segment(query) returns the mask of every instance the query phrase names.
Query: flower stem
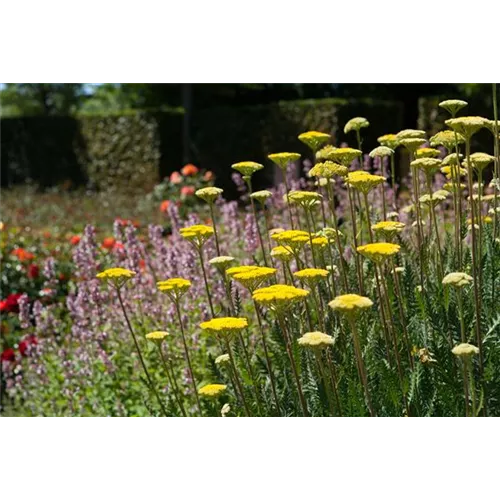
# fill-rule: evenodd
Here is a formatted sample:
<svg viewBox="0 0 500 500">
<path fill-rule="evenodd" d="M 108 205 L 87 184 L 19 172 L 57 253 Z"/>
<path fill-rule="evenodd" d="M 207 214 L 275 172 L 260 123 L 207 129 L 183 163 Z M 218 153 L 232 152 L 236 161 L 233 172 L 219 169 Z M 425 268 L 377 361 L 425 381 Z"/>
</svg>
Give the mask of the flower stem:
<svg viewBox="0 0 500 500">
<path fill-rule="evenodd" d="M 168 381 L 172 388 L 176 402 L 185 418 L 187 415 L 183 405 L 180 399 L 179 393 L 179 389 L 176 382 L 175 375 L 173 371 L 170 374 L 169 365 L 166 359 L 160 344 L 157 344 L 164 369 L 166 373 Z"/>
<path fill-rule="evenodd" d="M 217 256 L 221 255 L 220 251 L 218 235 L 216 222 L 215 220 L 213 206 L 213 202 L 210 202 L 209 204 L 212 223 L 214 229 L 214 233 L 216 246 Z"/>
<path fill-rule="evenodd" d="M 233 353 L 232 348 L 227 338 L 225 338 L 226 348 L 230 357 L 231 364 L 234 375 L 236 382 L 244 407 L 246 416 L 248 417 L 250 416 L 250 412 L 244 393 L 238 373 L 235 362 Z"/>
<path fill-rule="evenodd" d="M 197 247 L 200 260 L 201 267 L 207 296 L 212 317 L 215 317 L 215 314 L 211 298 L 210 291 L 206 274 L 204 262 L 203 252 L 203 248 L 201 247 Z"/>
</svg>

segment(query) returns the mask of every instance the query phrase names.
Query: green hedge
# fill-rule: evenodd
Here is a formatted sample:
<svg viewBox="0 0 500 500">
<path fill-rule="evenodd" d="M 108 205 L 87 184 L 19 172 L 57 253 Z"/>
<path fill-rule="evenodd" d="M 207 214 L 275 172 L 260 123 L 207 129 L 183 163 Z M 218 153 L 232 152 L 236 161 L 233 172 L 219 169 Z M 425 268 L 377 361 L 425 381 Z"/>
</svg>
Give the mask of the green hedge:
<svg viewBox="0 0 500 500">
<path fill-rule="evenodd" d="M 181 167 L 183 150 L 182 133 L 183 114 L 179 111 L 142 112 L 107 115 L 83 115 L 76 117 L 34 117 L 1 119 L 1 132 L 2 186 L 8 186 L 31 179 L 43 187 L 64 183 L 73 185 L 86 184 L 94 188 L 149 188 L 161 177 Z M 297 139 L 298 134 L 309 129 L 332 133 L 336 143 L 355 140 L 353 136 L 346 138 L 343 132 L 343 125 L 353 116 L 365 116 L 371 123 L 370 128 L 364 130 L 364 150 L 368 151 L 376 145 L 376 138 L 383 133 L 396 132 L 402 128 L 402 107 L 400 103 L 379 101 L 370 99 L 360 100 L 324 99 L 324 100 L 290 101 L 264 106 L 212 108 L 194 112 L 191 121 L 191 147 L 194 163 L 215 172 L 221 185 L 231 194 L 230 165 L 235 162 L 249 159 L 269 165 L 266 154 L 282 151 L 297 151 L 308 157 L 309 151 Z M 272 183 L 273 168 L 268 168 L 258 173 L 257 184 L 263 185 Z"/>
</svg>

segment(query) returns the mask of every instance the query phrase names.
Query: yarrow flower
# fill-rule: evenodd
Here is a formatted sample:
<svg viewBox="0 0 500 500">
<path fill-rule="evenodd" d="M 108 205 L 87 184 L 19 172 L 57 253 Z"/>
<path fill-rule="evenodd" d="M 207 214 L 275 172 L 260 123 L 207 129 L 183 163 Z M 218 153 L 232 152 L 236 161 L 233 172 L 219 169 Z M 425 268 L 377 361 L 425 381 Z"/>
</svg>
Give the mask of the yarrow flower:
<svg viewBox="0 0 500 500">
<path fill-rule="evenodd" d="M 428 205 L 431 206 L 435 206 L 446 199 L 449 193 L 445 190 L 440 190 L 430 194 L 426 194 L 422 195 L 419 199 L 420 204 Z"/>
<path fill-rule="evenodd" d="M 288 246 L 281 245 L 271 249 L 271 256 L 283 262 L 288 262 L 293 259 L 294 255 L 292 248 Z"/>
<path fill-rule="evenodd" d="M 280 169 L 285 170 L 289 164 L 295 162 L 300 159 L 301 155 L 298 153 L 283 152 L 285 153 L 276 153 L 268 155 L 268 158 L 280 168 Z"/>
<path fill-rule="evenodd" d="M 312 287 L 317 283 L 322 280 L 328 277 L 329 271 L 325 269 L 311 268 L 306 268 L 293 273 L 300 281 L 306 284 L 310 287 Z"/>
<path fill-rule="evenodd" d="M 461 343 L 453 348 L 452 351 L 453 354 L 459 357 L 467 357 L 471 356 L 475 354 L 479 354 L 479 348 L 471 344 L 467 343 Z"/>
<path fill-rule="evenodd" d="M 398 131 L 397 137 L 400 141 L 406 139 L 414 139 L 416 138 L 421 139 L 426 137 L 426 132 L 422 130 L 408 129 L 406 129 L 399 132 Z"/>
<path fill-rule="evenodd" d="M 266 190 L 260 190 L 262 191 L 258 191 L 251 194 L 250 197 L 254 199 L 262 204 L 264 204 L 267 199 L 271 197 L 272 197 L 272 193 L 270 191 Z"/>
<path fill-rule="evenodd" d="M 347 176 L 348 172 L 348 168 L 337 163 L 326 160 L 328 161 L 318 163 L 309 171 L 308 175 L 311 177 L 318 177 L 322 178 L 329 179 L 336 175 L 343 177 Z"/>
<path fill-rule="evenodd" d="M 425 138 L 414 137 L 410 137 L 408 138 L 404 138 L 400 139 L 399 143 L 405 147 L 408 151 L 415 153 L 417 149 L 421 146 L 426 142 Z"/>
<path fill-rule="evenodd" d="M 227 387 L 226 385 L 220 384 L 209 384 L 200 388 L 198 392 L 199 395 L 204 397 L 213 398 L 217 397 L 221 395 L 226 391 Z"/>
<path fill-rule="evenodd" d="M 315 152 L 323 145 L 328 142 L 332 138 L 329 134 L 321 132 L 315 131 L 308 131 L 310 132 L 301 133 L 298 137 L 299 140 L 305 144 L 314 152 Z"/>
<path fill-rule="evenodd" d="M 322 237 L 326 238 L 327 242 L 332 243 L 334 243 L 338 238 L 342 238 L 344 236 L 342 232 L 333 228 L 329 227 L 324 227 L 322 230 L 317 233 L 317 237 Z M 314 239 L 313 242 L 314 244 Z"/>
<path fill-rule="evenodd" d="M 430 145 L 434 147 L 437 146 L 443 146 L 449 151 L 453 150 L 457 141 L 459 145 L 465 143 L 465 137 L 461 134 L 457 132 L 456 137 L 454 131 L 448 130 L 439 132 L 430 138 Z"/>
<path fill-rule="evenodd" d="M 195 195 L 202 199 L 208 203 L 213 203 L 223 192 L 224 191 L 220 188 L 214 187 L 207 187 L 199 189 L 195 192 Z"/>
<path fill-rule="evenodd" d="M 450 285 L 454 287 L 459 288 L 463 287 L 473 282 L 473 277 L 465 273 L 461 272 L 453 272 L 446 275 L 442 280 L 442 284 L 446 285 Z"/>
<path fill-rule="evenodd" d="M 382 176 L 371 174 L 367 172 L 363 171 L 355 171 L 349 173 L 347 177 L 347 181 L 348 185 L 349 185 L 365 194 L 375 187 L 385 182 L 385 178 Z"/>
<path fill-rule="evenodd" d="M 344 133 L 346 134 L 352 131 L 358 131 L 362 128 L 366 128 L 370 125 L 369 121 L 366 118 L 362 117 L 357 117 L 350 119 L 346 124 L 344 128 Z"/>
<path fill-rule="evenodd" d="M 392 156 L 394 154 L 394 150 L 388 147 L 384 146 L 380 146 L 375 148 L 368 154 L 372 158 L 378 157 L 381 158 L 388 156 Z"/>
<path fill-rule="evenodd" d="M 334 310 L 347 315 L 355 316 L 364 310 L 369 308 L 373 306 L 373 302 L 369 298 L 355 294 L 348 294 L 344 295 L 338 296 L 327 304 Z"/>
<path fill-rule="evenodd" d="M 182 278 L 171 278 L 166 280 L 157 282 L 157 287 L 159 291 L 167 294 L 174 302 L 178 300 L 188 291 L 191 286 L 191 282 L 189 280 Z"/>
<path fill-rule="evenodd" d="M 363 154 L 360 150 L 347 147 L 343 148 L 328 148 L 328 147 L 321 150 L 316 154 L 317 159 L 324 160 L 329 160 L 340 164 L 347 167 L 357 158 Z"/>
<path fill-rule="evenodd" d="M 477 152 L 470 155 L 470 162 L 472 167 L 480 171 L 484 170 L 487 166 L 495 160 L 495 157 L 485 153 Z M 464 162 L 464 167 L 468 167 L 467 159 Z"/>
<path fill-rule="evenodd" d="M 334 344 L 334 340 L 333 337 L 322 332 L 316 331 L 312 332 L 308 332 L 298 339 L 298 343 L 303 347 L 314 349 L 323 349 L 328 347 Z"/>
<path fill-rule="evenodd" d="M 238 273 L 231 273 L 231 278 L 238 282 L 246 288 L 252 291 L 259 286 L 265 281 L 270 278 L 276 275 L 277 271 L 276 269 L 267 267 L 258 267 L 258 268 Z"/>
<path fill-rule="evenodd" d="M 469 104 L 465 101 L 456 99 L 448 99 L 450 100 L 446 100 L 439 102 L 438 106 L 446 110 L 454 117 L 457 113 L 459 111 L 463 108 L 467 106 Z"/>
<path fill-rule="evenodd" d="M 97 274 L 96 277 L 101 280 L 109 282 L 114 286 L 119 288 L 124 285 L 127 281 L 136 275 L 136 272 L 123 268 L 116 267 L 118 268 L 110 268 L 104 271 Z"/>
<path fill-rule="evenodd" d="M 389 238 L 391 238 L 395 235 L 401 233 L 405 226 L 405 224 L 397 221 L 381 221 L 371 226 L 372 230 L 376 233 L 380 233 Z"/>
<path fill-rule="evenodd" d="M 169 333 L 165 331 L 154 331 L 145 335 L 146 340 L 147 339 L 155 342 L 161 344 L 168 335 L 169 337 Z"/>
<path fill-rule="evenodd" d="M 308 209 L 314 206 L 320 201 L 322 197 L 319 193 L 311 191 L 301 191 L 291 190 L 288 195 L 288 200 L 299 205 L 304 209 Z"/>
<path fill-rule="evenodd" d="M 226 275 L 231 276 L 234 274 L 244 273 L 250 271 L 255 270 L 260 268 L 260 266 L 252 265 L 244 265 L 242 266 L 235 266 L 230 268 L 226 270 Z"/>
<path fill-rule="evenodd" d="M 303 299 L 309 295 L 309 291 L 301 289 L 288 285 L 271 285 L 273 286 L 258 289 L 253 292 L 252 297 L 259 304 L 280 309 L 290 306 Z"/>
<path fill-rule="evenodd" d="M 202 225 L 194 225 L 185 228 L 181 228 L 180 231 L 181 236 L 189 241 L 194 245 L 200 249 L 208 239 L 214 234 L 214 230 L 212 226 Z"/>
<path fill-rule="evenodd" d="M 309 233 L 305 231 L 299 230 L 287 230 L 271 235 L 271 238 L 281 244 L 284 244 L 290 247 L 295 251 L 299 249 L 309 241 Z"/>
<path fill-rule="evenodd" d="M 209 260 L 209 264 L 213 265 L 216 268 L 221 272 L 224 272 L 235 260 L 235 258 L 230 256 L 218 256 Z"/>
<path fill-rule="evenodd" d="M 364 256 L 377 263 L 381 263 L 386 259 L 396 254 L 400 251 L 400 245 L 395 244 L 387 242 L 381 242 L 377 243 L 372 243 L 365 245 L 357 247 L 357 251 Z"/>
<path fill-rule="evenodd" d="M 398 139 L 396 134 L 387 134 L 382 136 L 378 137 L 377 141 L 383 146 L 385 146 L 393 150 L 395 150 L 399 145 L 399 139 Z"/>
<path fill-rule="evenodd" d="M 311 239 L 309 243 L 314 247 L 323 248 L 327 246 L 329 242 L 328 238 L 324 236 L 316 236 Z"/>
<path fill-rule="evenodd" d="M 464 176 L 467 174 L 467 170 L 458 166 L 459 165 L 448 165 L 440 168 L 441 172 L 445 175 L 447 179 L 452 179 L 452 175 L 454 179 L 458 179 L 459 176 Z"/>
<path fill-rule="evenodd" d="M 220 334 L 230 336 L 236 333 L 240 332 L 248 326 L 248 321 L 246 318 L 228 317 L 220 317 L 204 322 L 200 324 L 201 329 L 213 334 L 218 335 Z"/>
<path fill-rule="evenodd" d="M 441 155 L 441 151 L 437 149 L 425 147 L 424 148 L 420 148 L 416 150 L 415 154 L 417 159 L 424 158 L 437 158 Z"/>
<path fill-rule="evenodd" d="M 249 178 L 256 172 L 263 169 L 264 167 L 262 164 L 251 161 L 244 161 L 237 163 L 233 164 L 231 168 L 239 172 L 245 177 Z"/>
<path fill-rule="evenodd" d="M 218 365 L 222 365 L 230 362 L 230 358 L 229 354 L 221 354 L 223 355 L 219 355 L 215 360 L 215 364 Z"/>
<path fill-rule="evenodd" d="M 426 175 L 431 175 L 438 171 L 442 163 L 439 159 L 427 157 L 419 158 L 411 162 L 411 167 L 415 168 L 419 168 L 424 171 Z"/>
<path fill-rule="evenodd" d="M 477 116 L 465 116 L 467 117 L 452 118 L 445 121 L 445 124 L 455 131 L 463 135 L 467 139 L 469 139 L 482 128 L 486 127 L 487 121 L 485 118 Z"/>
</svg>

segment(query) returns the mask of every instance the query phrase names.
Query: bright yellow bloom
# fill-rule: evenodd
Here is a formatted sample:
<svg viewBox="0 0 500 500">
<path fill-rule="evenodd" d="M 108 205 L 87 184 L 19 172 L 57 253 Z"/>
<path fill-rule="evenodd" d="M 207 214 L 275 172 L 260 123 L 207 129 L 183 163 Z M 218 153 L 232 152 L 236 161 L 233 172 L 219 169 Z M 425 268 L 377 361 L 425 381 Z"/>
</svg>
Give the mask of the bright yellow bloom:
<svg viewBox="0 0 500 500">
<path fill-rule="evenodd" d="M 318 177 L 322 178 L 329 179 L 336 175 L 343 177 L 347 176 L 348 172 L 347 168 L 337 163 L 330 161 L 326 161 L 317 163 L 309 172 L 309 177 Z"/>
<path fill-rule="evenodd" d="M 170 279 L 162 281 L 157 282 L 157 287 L 159 291 L 167 294 L 174 301 L 176 301 L 183 295 L 188 291 L 191 286 L 191 282 L 189 280 L 181 278 L 170 278 Z"/>
<path fill-rule="evenodd" d="M 288 262 L 293 259 L 294 256 L 292 248 L 288 246 L 281 245 L 276 247 L 272 248 L 271 252 L 271 256 L 274 257 L 283 262 Z"/>
<path fill-rule="evenodd" d="M 435 206 L 441 202 L 445 200 L 446 200 L 448 193 L 446 190 L 439 190 L 429 195 L 429 194 L 422 195 L 419 199 L 420 204 L 425 204 L 431 206 L 431 205 Z"/>
<path fill-rule="evenodd" d="M 223 190 L 219 188 L 215 187 L 206 187 L 204 188 L 198 189 L 195 193 L 198 197 L 202 199 L 208 203 L 212 203 L 222 194 Z"/>
<path fill-rule="evenodd" d="M 446 100 L 439 102 L 438 106 L 446 110 L 453 116 L 455 116 L 457 112 L 461 110 L 463 108 L 469 104 L 465 101 L 456 99 L 448 99 L 450 100 Z"/>
<path fill-rule="evenodd" d="M 472 167 L 480 171 L 484 170 L 487 166 L 495 160 L 495 157 L 485 153 L 477 152 L 470 155 L 470 159 Z M 468 165 L 467 160 L 464 160 L 464 166 L 467 167 Z"/>
<path fill-rule="evenodd" d="M 208 398 L 213 398 L 217 397 L 221 395 L 226 391 L 227 387 L 226 385 L 220 384 L 208 384 L 199 389 L 198 394 L 201 396 L 210 397 Z"/>
<path fill-rule="evenodd" d="M 155 342 L 160 343 L 168 336 L 169 336 L 169 333 L 165 331 L 154 331 L 145 335 L 145 339 L 151 340 Z"/>
<path fill-rule="evenodd" d="M 377 233 L 381 233 L 387 237 L 392 238 L 396 234 L 401 233 L 405 226 L 405 224 L 397 221 L 381 221 L 371 226 L 372 230 Z"/>
<path fill-rule="evenodd" d="M 315 236 L 317 237 L 313 237 L 309 243 L 314 247 L 323 248 L 327 246 L 329 242 L 328 240 L 329 239 L 324 236 Z"/>
<path fill-rule="evenodd" d="M 251 161 L 245 161 L 233 164 L 231 168 L 237 171 L 246 177 L 250 177 L 256 172 L 264 168 L 264 165 Z"/>
<path fill-rule="evenodd" d="M 457 188 L 453 182 L 448 182 L 443 185 L 443 189 L 448 190 L 446 191 L 452 192 L 457 189 Z M 460 187 L 461 189 L 465 189 L 466 188 L 466 184 L 462 183 L 460 183 Z M 448 175 L 447 178 L 450 178 Z"/>
<path fill-rule="evenodd" d="M 271 238 L 281 244 L 283 244 L 291 247 L 294 251 L 301 248 L 303 245 L 309 241 L 309 233 L 305 231 L 299 230 L 287 230 L 282 232 L 271 235 Z"/>
<path fill-rule="evenodd" d="M 441 160 L 435 158 L 426 157 L 422 158 L 419 158 L 411 162 L 411 167 L 415 168 L 419 168 L 427 175 L 431 175 L 438 171 L 441 165 Z"/>
<path fill-rule="evenodd" d="M 363 171 L 357 171 L 353 172 L 350 172 L 347 177 L 347 183 L 354 188 L 366 194 L 372 189 L 377 186 L 385 182 L 385 178 L 382 176 L 371 174 L 367 172 Z"/>
<path fill-rule="evenodd" d="M 260 286 L 263 282 L 272 277 L 276 275 L 277 271 L 276 269 L 267 267 L 258 267 L 258 268 L 251 270 L 239 273 L 232 273 L 231 278 L 238 282 L 246 288 L 251 291 Z"/>
<path fill-rule="evenodd" d="M 370 158 L 391 156 L 394 154 L 394 150 L 388 147 L 384 146 L 380 146 L 375 148 L 369 153 Z"/>
<path fill-rule="evenodd" d="M 323 145 L 331 139 L 331 137 L 329 134 L 316 131 L 308 131 L 310 132 L 301 133 L 298 137 L 299 140 L 305 144 L 314 152 L 315 152 Z"/>
<path fill-rule="evenodd" d="M 420 138 L 416 137 L 413 138 L 409 137 L 411 138 L 406 138 L 400 139 L 400 144 L 404 146 L 408 151 L 415 152 L 419 147 L 423 145 L 426 141 L 424 138 Z"/>
<path fill-rule="evenodd" d="M 330 149 L 325 148 L 317 153 L 316 158 L 324 160 L 330 160 L 337 163 L 347 167 L 357 158 L 363 154 L 360 150 L 346 147 L 347 148 L 334 148 Z"/>
<path fill-rule="evenodd" d="M 320 281 L 327 278 L 329 274 L 329 271 L 325 269 L 311 268 L 306 268 L 293 273 L 301 282 L 306 284 L 311 287 Z"/>
<path fill-rule="evenodd" d="M 199 248 L 201 248 L 206 241 L 214 234 L 214 230 L 212 226 L 202 225 L 195 225 L 184 228 L 180 228 L 180 235 L 189 241 Z"/>
<path fill-rule="evenodd" d="M 110 268 L 106 270 L 97 274 L 96 277 L 101 280 L 112 283 L 116 287 L 120 287 L 124 285 L 127 281 L 136 275 L 135 272 L 124 268 Z"/>
<path fill-rule="evenodd" d="M 445 147 L 449 151 L 453 150 L 456 144 L 456 140 L 460 144 L 466 143 L 464 136 L 459 133 L 456 134 L 456 138 L 454 132 L 449 130 L 441 131 L 430 138 L 430 145 L 434 147 L 440 145 Z"/>
<path fill-rule="evenodd" d="M 453 354 L 460 357 L 467 357 L 471 356 L 475 354 L 479 354 L 479 348 L 471 344 L 467 343 L 461 343 L 453 348 L 452 351 Z"/>
<path fill-rule="evenodd" d="M 450 285 L 457 288 L 460 288 L 469 284 L 473 281 L 473 277 L 465 273 L 461 272 L 453 272 L 446 275 L 442 280 L 442 284 L 446 285 Z"/>
<path fill-rule="evenodd" d="M 331 157 L 332 154 L 337 148 L 332 145 L 328 144 L 314 154 L 317 160 L 326 161 L 332 161 L 334 157 Z"/>
<path fill-rule="evenodd" d="M 357 117 L 350 119 L 346 124 L 344 128 L 344 133 L 346 134 L 352 131 L 358 131 L 362 128 L 365 128 L 369 126 L 369 122 L 366 118 L 362 117 Z"/>
<path fill-rule="evenodd" d="M 220 334 L 225 335 L 232 335 L 236 333 L 240 332 L 248 326 L 248 321 L 246 318 L 226 317 L 220 317 L 204 322 L 200 324 L 201 329 L 216 335 Z"/>
<path fill-rule="evenodd" d="M 357 247 L 357 251 L 364 256 L 377 263 L 379 263 L 392 256 L 396 254 L 401 250 L 399 245 L 387 242 L 380 242 L 378 243 L 372 243 Z"/>
<path fill-rule="evenodd" d="M 426 147 L 428 148 L 421 148 L 417 149 L 415 153 L 417 159 L 422 158 L 437 158 L 439 157 L 441 153 L 438 149 L 430 148 Z"/>
<path fill-rule="evenodd" d="M 257 191 L 251 194 L 250 197 L 263 204 L 264 204 L 267 199 L 271 197 L 272 197 L 272 193 L 270 191 L 266 190 L 260 190 L 262 191 Z"/>
<path fill-rule="evenodd" d="M 344 314 L 354 316 L 358 314 L 364 310 L 369 308 L 373 306 L 373 302 L 369 298 L 365 297 L 355 294 L 348 294 L 344 295 L 338 296 L 327 304 L 334 310 Z"/>
<path fill-rule="evenodd" d="M 395 150 L 399 145 L 399 141 L 396 134 L 388 134 L 381 136 L 376 140 L 383 146 L 385 146 L 393 150 Z"/>
<path fill-rule="evenodd" d="M 442 164 L 445 166 L 453 165 L 454 166 L 459 165 L 463 158 L 463 155 L 459 153 L 458 157 L 458 161 L 457 159 L 457 155 L 456 153 L 452 153 L 448 155 L 442 160 Z M 449 131 L 452 133 L 454 132 Z"/>
<path fill-rule="evenodd" d="M 276 153 L 268 155 L 268 158 L 280 168 L 280 169 L 285 170 L 289 164 L 295 162 L 300 159 L 301 155 L 298 153 L 283 152 L 285 153 Z"/>
<path fill-rule="evenodd" d="M 317 237 L 322 237 L 326 238 L 329 243 L 331 243 L 335 242 L 337 238 L 341 238 L 344 236 L 342 232 L 333 228 L 327 227 L 326 227 L 317 233 Z M 314 239 L 313 242 L 314 244 Z"/>
<path fill-rule="evenodd" d="M 334 340 L 332 336 L 326 334 L 318 331 L 304 333 L 302 337 L 298 339 L 298 343 L 303 347 L 306 347 L 314 349 L 321 349 L 326 348 L 334 344 Z"/>
<path fill-rule="evenodd" d="M 416 138 L 421 139 L 425 139 L 426 135 L 426 132 L 422 130 L 408 129 L 406 129 L 399 132 L 398 131 L 397 137 L 400 141 L 406 139 L 414 139 Z"/>
<path fill-rule="evenodd" d="M 288 285 L 271 285 L 273 286 L 257 289 L 252 296 L 257 303 L 278 309 L 281 309 L 291 305 L 303 299 L 309 295 L 309 291 L 301 289 Z"/>
<path fill-rule="evenodd" d="M 463 176 L 467 174 L 467 170 L 463 168 L 459 167 L 455 164 L 456 165 L 449 165 L 445 166 L 440 169 L 443 174 L 445 174 L 447 179 L 452 179 L 452 174 L 455 179 L 457 180 L 458 176 Z"/>
<path fill-rule="evenodd" d="M 463 135 L 464 137 L 469 139 L 482 128 L 487 127 L 487 121 L 485 118 L 477 116 L 465 116 L 467 117 L 452 118 L 445 121 L 445 124 L 455 131 Z"/>
<path fill-rule="evenodd" d="M 306 209 L 310 208 L 317 204 L 322 197 L 319 193 L 310 191 L 301 191 L 291 190 L 288 195 L 288 200 L 293 203 L 295 203 Z"/>
<path fill-rule="evenodd" d="M 251 265 L 245 265 L 241 266 L 238 266 L 232 267 L 226 270 L 226 275 L 231 276 L 234 274 L 244 273 L 250 271 L 261 268 L 259 267 L 261 266 Z"/>
</svg>

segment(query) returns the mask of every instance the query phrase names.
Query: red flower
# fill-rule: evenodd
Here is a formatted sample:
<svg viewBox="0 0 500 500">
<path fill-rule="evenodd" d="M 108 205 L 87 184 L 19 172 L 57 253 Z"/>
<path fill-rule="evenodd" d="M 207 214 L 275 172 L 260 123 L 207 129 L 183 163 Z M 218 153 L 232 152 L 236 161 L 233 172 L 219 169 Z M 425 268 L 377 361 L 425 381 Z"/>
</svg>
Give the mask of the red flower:
<svg viewBox="0 0 500 500">
<path fill-rule="evenodd" d="M 213 180 L 215 176 L 214 175 L 212 171 L 206 171 L 203 177 L 203 180 L 208 182 L 209 181 Z"/>
<path fill-rule="evenodd" d="M 186 164 L 181 170 L 182 175 L 187 176 L 192 176 L 196 175 L 199 171 L 199 170 L 195 165 L 191 164 Z"/>
<path fill-rule="evenodd" d="M 182 182 L 183 178 L 180 174 L 179 172 L 175 171 L 170 175 L 170 177 L 169 179 L 172 184 L 178 184 Z"/>
<path fill-rule="evenodd" d="M 1 353 L 0 358 L 2 362 L 11 362 L 15 361 L 15 351 L 11 348 L 7 348 Z"/>
<path fill-rule="evenodd" d="M 79 235 L 75 235 L 70 238 L 70 242 L 72 245 L 76 245 L 80 242 L 81 238 Z"/>
<path fill-rule="evenodd" d="M 166 213 L 168 210 L 169 204 L 170 206 L 170 201 L 168 200 L 164 200 L 160 205 L 160 211 L 164 213 Z"/>
<path fill-rule="evenodd" d="M 11 294 L 4 300 L 0 301 L 0 311 L 3 312 L 11 312 L 15 313 L 19 312 L 19 310 L 18 301 L 22 294 L 17 293 L 19 294 Z"/>
<path fill-rule="evenodd" d="M 17 257 L 20 261 L 32 260 L 34 258 L 34 254 L 25 250 L 22 248 L 15 248 L 11 253 Z"/>
<path fill-rule="evenodd" d="M 119 250 L 123 250 L 125 248 L 123 244 L 123 243 L 120 242 L 116 242 L 113 248 L 114 251 Z"/>
<path fill-rule="evenodd" d="M 195 192 L 195 188 L 191 186 L 183 186 L 181 190 L 181 195 L 184 196 L 190 196 L 194 194 Z"/>
<path fill-rule="evenodd" d="M 30 279 L 34 279 L 38 278 L 40 269 L 38 268 L 40 267 L 34 264 L 31 264 L 28 266 L 28 270 L 27 274 Z"/>
<path fill-rule="evenodd" d="M 105 237 L 102 244 L 102 248 L 108 249 L 109 250 L 113 249 L 116 243 L 116 242 L 115 238 L 111 237 Z"/>
<path fill-rule="evenodd" d="M 39 344 L 38 343 L 37 338 L 35 335 L 29 335 L 23 340 L 19 343 L 19 350 L 22 356 L 24 357 L 26 356 L 26 352 L 30 346 Z"/>
</svg>

